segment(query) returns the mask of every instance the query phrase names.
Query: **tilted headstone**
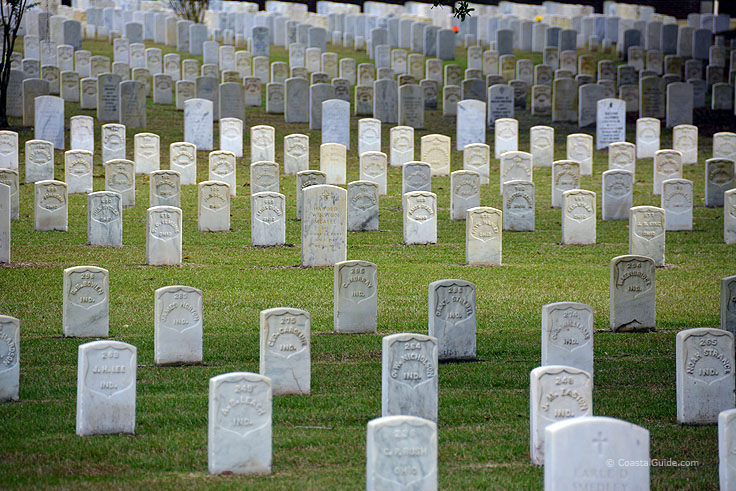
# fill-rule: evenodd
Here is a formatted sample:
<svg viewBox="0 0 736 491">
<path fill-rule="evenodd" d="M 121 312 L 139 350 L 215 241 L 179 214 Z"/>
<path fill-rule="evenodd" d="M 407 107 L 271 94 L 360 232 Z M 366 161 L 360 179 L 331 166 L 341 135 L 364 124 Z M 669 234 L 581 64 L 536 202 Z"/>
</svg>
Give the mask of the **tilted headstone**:
<svg viewBox="0 0 736 491">
<path fill-rule="evenodd" d="M 232 372 L 210 378 L 209 385 L 208 428 L 208 473 L 213 474 L 234 473 L 232 474 L 270 474 L 272 459 L 272 396 L 271 381 L 268 377 L 248 372 Z"/>
<path fill-rule="evenodd" d="M 168 206 L 148 207 L 146 225 L 147 230 L 146 239 L 146 265 L 180 265 L 182 261 L 182 209 Z"/>
<path fill-rule="evenodd" d="M 285 196 L 276 192 L 259 192 L 251 195 L 251 241 L 253 246 L 266 246 L 281 245 L 285 243 L 285 230 L 286 226 L 285 209 Z"/>
<path fill-rule="evenodd" d="M 352 260 L 339 262 L 334 266 L 334 331 L 341 333 L 364 333 L 376 332 L 377 324 L 377 266 L 373 263 L 365 261 Z"/>
<path fill-rule="evenodd" d="M 530 454 L 532 464 L 542 466 L 545 462 L 545 428 L 554 423 L 580 417 L 593 416 L 593 381 L 590 373 L 576 367 L 558 364 L 537 367 L 530 372 Z"/>
<path fill-rule="evenodd" d="M 437 421 L 438 375 L 438 346 L 437 339 L 427 335 L 408 333 L 401 333 L 382 337 L 382 417 L 399 415 L 416 416 L 433 421 Z"/>
<path fill-rule="evenodd" d="M 112 191 L 99 191 L 88 194 L 88 204 L 87 208 L 88 222 L 88 242 L 90 245 L 109 246 L 123 246 L 123 220 L 122 211 L 123 209 L 122 198 L 120 194 Z"/>
<path fill-rule="evenodd" d="M 562 244 L 572 244 L 587 245 L 596 243 L 596 195 L 594 192 L 580 189 L 573 189 L 564 192 L 562 196 Z"/>
<path fill-rule="evenodd" d="M 10 316 L 0 315 L 0 347 L 0 363 L 4 369 L 0 373 L 0 401 L 17 401 L 19 397 L 20 355 L 20 322 L 17 318 Z"/>
<path fill-rule="evenodd" d="M 677 422 L 683 424 L 712 424 L 717 422 L 720 411 L 734 408 L 734 388 L 736 380 L 734 376 L 734 337 L 732 333 L 720 329 L 708 328 L 694 328 L 678 332 L 676 339 L 676 364 Z"/>
<path fill-rule="evenodd" d="M 302 190 L 301 261 L 302 266 L 332 266 L 338 262 L 346 260 L 347 250 L 347 190 L 330 185 L 313 185 Z"/>
<path fill-rule="evenodd" d="M 76 413 L 76 434 L 82 436 L 102 434 L 134 433 L 136 420 L 136 390 L 137 350 L 135 346 L 118 341 L 93 341 L 79 346 L 78 351 L 77 398 Z"/>
<path fill-rule="evenodd" d="M 607 417 L 593 416 L 584 416 L 554 423 L 545 428 L 544 467 L 544 489 L 548 491 L 556 491 L 574 488 L 586 488 L 598 486 L 611 489 L 650 489 L 649 465 L 633 466 L 626 465 L 631 462 L 650 462 L 649 432 L 644 428 L 625 421 Z"/>
<path fill-rule="evenodd" d="M 693 218 L 693 182 L 686 179 L 675 178 L 662 181 L 661 208 L 665 210 L 666 219 L 665 227 L 666 231 L 692 230 Z"/>
<path fill-rule="evenodd" d="M 434 193 L 423 191 L 411 191 L 403 194 L 402 200 L 403 208 L 403 235 L 405 244 L 425 244 L 437 242 L 437 198 Z"/>
<path fill-rule="evenodd" d="M 617 256 L 611 260 L 609 285 L 610 291 L 610 309 L 609 316 L 610 328 L 614 331 L 644 331 L 653 330 L 656 326 L 655 294 L 656 290 L 654 261 L 648 257 L 632 255 Z"/>
<path fill-rule="evenodd" d="M 270 378 L 274 395 L 301 394 L 309 394 L 311 383 L 311 317 L 309 313 L 303 310 L 290 308 L 272 308 L 260 311 L 260 374 Z"/>
<path fill-rule="evenodd" d="M 398 415 L 378 418 L 368 421 L 366 443 L 366 490 L 371 491 L 382 489 L 419 489 L 431 491 L 438 489 L 437 468 L 437 428 L 434 422 L 419 417 Z"/>
</svg>

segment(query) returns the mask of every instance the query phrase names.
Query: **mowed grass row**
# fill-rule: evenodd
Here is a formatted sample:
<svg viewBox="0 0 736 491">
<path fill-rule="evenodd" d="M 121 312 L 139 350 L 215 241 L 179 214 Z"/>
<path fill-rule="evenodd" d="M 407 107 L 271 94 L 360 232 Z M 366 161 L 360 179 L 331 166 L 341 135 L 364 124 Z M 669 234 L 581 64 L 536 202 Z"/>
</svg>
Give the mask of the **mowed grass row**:
<svg viewBox="0 0 736 491">
<path fill-rule="evenodd" d="M 295 219 L 295 177 L 281 175 L 281 192 L 287 196 L 286 246 L 258 249 L 250 246 L 249 152 L 238 161 L 238 196 L 231 201 L 231 232 L 197 233 L 197 188 L 186 185 L 182 191 L 184 264 L 180 267 L 145 266 L 145 214 L 148 201 L 148 177 L 136 178 L 136 207 L 124 209 L 124 246 L 116 249 L 86 246 L 86 195 L 70 196 L 68 233 L 33 231 L 33 186 L 20 185 L 21 217 L 13 224 L 12 265 L 0 268 L 0 312 L 21 319 L 21 401 L 0 405 L 0 428 L 4 437 L 0 457 L 0 487 L 33 486 L 219 487 L 244 486 L 261 489 L 359 489 L 365 486 L 365 424 L 380 414 L 381 336 L 398 332 L 427 332 L 427 284 L 441 278 L 463 278 L 477 285 L 478 362 L 441 364 L 439 371 L 439 479 L 441 488 L 541 488 L 543 471 L 529 464 L 528 372 L 540 363 L 540 312 L 543 304 L 565 300 L 585 302 L 596 309 L 594 413 L 629 420 L 650 430 L 652 459 L 697 460 L 700 466 L 651 468 L 654 488 L 706 488 L 717 484 L 717 433 L 715 427 L 684 427 L 676 424 L 674 343 L 677 330 L 719 324 L 719 278 L 733 274 L 734 247 L 723 244 L 723 210 L 703 208 L 704 160 L 711 156 L 711 136 L 701 134 L 699 164 L 685 167 L 683 176 L 695 182 L 694 231 L 667 233 L 666 267 L 657 270 L 657 332 L 622 335 L 608 332 L 608 266 L 612 257 L 628 253 L 628 223 L 598 221 L 596 246 L 560 246 L 560 210 L 550 208 L 551 169 L 535 168 L 536 232 L 503 234 L 503 267 L 465 267 L 465 222 L 449 220 L 449 177 L 433 178 L 433 190 L 438 196 L 438 244 L 426 246 L 403 246 L 400 169 L 389 168 L 389 193 L 380 200 L 380 232 L 348 233 L 348 257 L 378 264 L 378 333 L 374 335 L 332 335 L 333 268 L 300 268 L 300 222 Z M 269 477 L 207 475 L 207 386 L 209 377 L 231 371 L 258 371 L 258 312 L 278 305 L 305 309 L 312 314 L 312 393 L 308 396 L 282 396 L 274 399 L 273 472 Z M 110 337 L 138 346 L 137 430 L 135 436 L 75 436 L 77 346 L 86 340 L 61 338 L 62 269 L 87 263 L 110 270 Z M 153 291 L 170 284 L 192 285 L 204 291 L 204 366 L 154 367 L 153 363 Z M 183 139 L 183 113 L 170 106 L 154 106 L 149 99 L 147 129 L 127 128 L 128 156 L 133 157 L 133 134 L 148 130 L 161 136 L 161 168 L 168 168 L 168 145 Z M 270 115 L 262 108 L 247 108 L 247 125 L 270 124 L 276 128 L 276 161 L 283 163 L 283 137 L 296 132 L 310 135 L 311 169 L 319 169 L 320 133 L 300 124 L 284 124 L 282 115 Z M 659 205 L 659 196 L 652 196 L 652 160 L 638 160 L 633 204 Z M 441 110 L 426 112 L 427 130 L 416 130 L 415 156 L 419 160 L 419 137 L 434 132 L 455 136 L 455 118 L 442 116 Z M 598 217 L 601 204 L 601 173 L 607 169 L 607 151 L 597 151 L 594 160 L 594 176 L 582 178 L 582 187 L 597 192 Z M 482 187 L 481 205 L 501 208 L 498 161 L 491 160 L 491 184 Z M 351 118 L 351 149 L 348 153 L 348 181 L 358 179 L 357 118 Z M 519 150 L 529 150 L 529 127 L 550 121 L 520 113 Z M 555 159 L 565 158 L 565 136 L 578 131 L 575 125 L 555 124 Z M 96 122 L 95 190 L 105 189 L 98 126 Z M 113 57 L 111 44 L 85 41 L 85 49 Z M 198 181 L 207 180 L 207 151 L 198 152 Z M 63 181 L 63 151 L 55 151 L 55 176 Z M 67 102 L 66 118 L 79 114 L 96 115 Z M 338 54 L 367 62 L 364 54 L 336 47 Z M 462 153 L 452 148 L 452 170 L 462 169 Z M 283 48 L 272 47 L 272 62 L 289 58 Z M 22 164 L 24 142 L 34 136 L 31 128 L 20 131 Z M 671 147 L 671 131 L 662 129 L 662 149 Z M 383 125 L 383 150 L 388 153 L 389 125 Z M 465 67 L 465 53 L 459 49 L 457 63 Z M 629 124 L 628 141 L 634 141 L 634 126 Z M 540 63 L 539 55 L 517 53 Z M 245 149 L 251 143 L 246 130 Z"/>
</svg>

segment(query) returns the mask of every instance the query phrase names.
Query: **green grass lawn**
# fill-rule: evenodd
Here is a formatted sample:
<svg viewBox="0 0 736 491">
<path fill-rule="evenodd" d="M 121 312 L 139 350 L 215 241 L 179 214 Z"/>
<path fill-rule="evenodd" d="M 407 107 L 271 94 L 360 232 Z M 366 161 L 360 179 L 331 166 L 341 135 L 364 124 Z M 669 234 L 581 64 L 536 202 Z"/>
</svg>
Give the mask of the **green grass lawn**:
<svg viewBox="0 0 736 491">
<path fill-rule="evenodd" d="M 433 190 L 438 196 L 438 244 L 426 246 L 403 246 L 400 169 L 389 169 L 388 194 L 380 199 L 380 232 L 348 233 L 348 258 L 372 261 L 378 265 L 378 333 L 374 335 L 332 335 L 333 269 L 300 267 L 300 222 L 295 219 L 295 176 L 281 176 L 281 191 L 287 198 L 286 246 L 269 248 L 250 247 L 249 150 L 238 162 L 238 196 L 231 201 L 231 232 L 198 233 L 195 185 L 182 189 L 184 263 L 179 267 L 145 266 L 145 214 L 148 201 L 148 176 L 136 177 L 136 206 L 124 210 L 123 248 L 86 246 L 86 195 L 69 196 L 69 232 L 35 232 L 33 224 L 33 187 L 20 186 L 20 220 L 12 223 L 12 264 L 0 268 L 0 312 L 21 319 L 21 401 L 0 405 L 0 487 L 60 486 L 65 487 L 236 487 L 286 489 L 364 489 L 366 422 L 380 416 L 381 336 L 401 332 L 427 333 L 427 287 L 434 280 L 457 277 L 477 284 L 477 362 L 444 363 L 439 366 L 439 484 L 444 489 L 495 488 L 541 488 L 544 470 L 529 465 L 528 372 L 540 364 L 541 307 L 553 301 L 579 301 L 595 309 L 595 366 L 594 413 L 627 420 L 650 430 L 652 459 L 698 460 L 696 467 L 653 467 L 651 473 L 652 488 L 714 488 L 718 478 L 717 427 L 677 425 L 675 399 L 675 335 L 679 330 L 702 326 L 719 327 L 719 279 L 734 273 L 734 248 L 723 244 L 723 210 L 703 207 L 704 160 L 711 156 L 712 136 L 701 130 L 699 164 L 685 167 L 684 177 L 695 181 L 694 231 L 666 233 L 666 267 L 657 270 L 657 332 L 616 334 L 608 331 L 609 265 L 611 257 L 628 253 L 628 222 L 598 222 L 595 246 L 561 246 L 560 210 L 550 208 L 551 168 L 535 168 L 536 232 L 503 234 L 503 267 L 465 267 L 465 222 L 449 220 L 449 177 L 433 178 Z M 283 305 L 307 310 L 312 316 L 312 395 L 275 397 L 273 407 L 273 471 L 271 476 L 210 476 L 207 472 L 207 379 L 229 371 L 258 371 L 259 311 Z M 66 267 L 91 264 L 109 269 L 110 276 L 110 337 L 138 347 L 136 436 L 75 436 L 77 345 L 90 340 L 62 338 L 62 271 Z M 155 289 L 172 284 L 191 285 L 204 292 L 204 366 L 154 367 L 153 363 L 153 313 Z M 128 156 L 132 158 L 134 133 L 151 130 L 161 136 L 161 168 L 168 169 L 169 144 L 183 139 L 183 113 L 172 106 L 153 106 L 149 98 L 147 129 L 127 128 Z M 310 135 L 311 169 L 318 169 L 320 134 L 258 108 L 247 108 L 247 127 L 266 123 L 276 128 L 276 161 L 282 162 L 284 136 L 298 132 Z M 637 161 L 633 205 L 660 205 L 659 196 L 652 195 L 652 160 Z M 443 132 L 455 139 L 455 121 L 438 110 L 426 112 L 426 130 L 416 131 L 416 158 L 421 135 Z M 608 168 L 606 150 L 594 155 L 594 176 L 582 178 L 582 187 L 597 192 L 598 218 L 601 212 L 601 173 Z M 481 188 L 481 204 L 501 209 L 498 160 L 492 160 L 490 184 Z M 347 181 L 358 180 L 357 118 L 352 118 Z M 550 120 L 520 113 L 519 150 L 529 150 L 529 128 Z M 565 136 L 578 131 L 575 125 L 555 124 L 555 159 L 565 159 Z M 93 189 L 104 190 L 98 122 Z M 111 44 L 85 41 L 85 49 L 113 57 Z M 207 180 L 207 152 L 198 152 L 198 181 Z M 55 151 L 55 177 L 63 181 L 63 151 Z M 67 102 L 66 118 L 79 114 L 96 115 Z M 337 47 L 338 54 L 366 62 L 365 55 Z M 271 61 L 288 60 L 285 49 L 272 47 Z M 462 169 L 462 153 L 452 150 L 452 170 Z M 34 136 L 31 128 L 20 131 L 22 163 L 24 142 Z M 671 130 L 662 129 L 662 149 L 671 146 Z M 383 125 L 383 150 L 388 153 L 389 125 Z M 634 124 L 628 124 L 627 141 L 634 141 Z M 456 63 L 465 66 L 465 54 L 459 49 Z M 540 63 L 539 55 L 517 54 Z M 251 144 L 246 130 L 245 149 Z"/>
</svg>

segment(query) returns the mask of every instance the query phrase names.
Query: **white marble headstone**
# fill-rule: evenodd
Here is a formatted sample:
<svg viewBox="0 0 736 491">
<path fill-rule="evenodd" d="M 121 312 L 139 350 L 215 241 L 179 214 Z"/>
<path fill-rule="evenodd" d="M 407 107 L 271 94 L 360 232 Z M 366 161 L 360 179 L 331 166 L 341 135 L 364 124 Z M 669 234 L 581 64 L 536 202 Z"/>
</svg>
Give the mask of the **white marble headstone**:
<svg viewBox="0 0 736 491">
<path fill-rule="evenodd" d="M 14 401 L 19 399 L 20 352 L 20 322 L 17 318 L 0 314 L 0 365 L 2 368 L 0 371 L 0 401 Z"/>
<path fill-rule="evenodd" d="M 311 383 L 311 317 L 309 313 L 303 310 L 284 307 L 266 309 L 260 312 L 260 374 L 270 378 L 274 395 L 303 394 L 309 394 Z"/>
<path fill-rule="evenodd" d="M 101 434 L 134 433 L 136 420 L 136 386 L 137 350 L 135 346 L 118 341 L 95 341 L 79 345 L 78 352 L 77 399 L 76 418 L 76 434 L 82 436 Z"/>
<path fill-rule="evenodd" d="M 202 364 L 203 311 L 203 295 L 201 290 L 188 286 L 175 285 L 158 288 L 154 293 L 154 362 L 158 365 L 185 364 Z"/>
<path fill-rule="evenodd" d="M 398 415 L 417 416 L 433 421 L 437 421 L 438 389 L 438 346 L 436 338 L 420 334 L 408 333 L 401 333 L 382 337 L 382 416 L 394 416 Z"/>
</svg>

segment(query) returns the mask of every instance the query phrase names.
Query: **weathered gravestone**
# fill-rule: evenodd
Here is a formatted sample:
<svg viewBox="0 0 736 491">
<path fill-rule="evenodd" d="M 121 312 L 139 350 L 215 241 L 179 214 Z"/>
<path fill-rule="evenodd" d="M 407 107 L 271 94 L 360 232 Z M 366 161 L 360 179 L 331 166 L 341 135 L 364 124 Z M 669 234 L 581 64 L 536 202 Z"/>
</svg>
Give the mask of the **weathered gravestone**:
<svg viewBox="0 0 736 491">
<path fill-rule="evenodd" d="M 219 150 L 221 151 L 214 151 L 209 153 L 209 166 L 208 179 L 214 181 L 219 181 L 228 184 L 230 187 L 229 191 L 231 196 L 236 196 L 237 187 L 236 180 L 236 159 L 233 153 Z"/>
<path fill-rule="evenodd" d="M 334 331 L 341 333 L 375 333 L 377 326 L 377 266 L 371 262 L 356 260 L 337 262 L 334 268 L 334 294 L 333 307 Z"/>
<path fill-rule="evenodd" d="M 149 207 L 147 211 L 146 258 L 146 265 L 180 265 L 182 261 L 182 209 L 175 207 L 165 206 Z"/>
<path fill-rule="evenodd" d="M 673 139 L 673 149 L 682 152 L 682 164 L 693 164 L 698 162 L 698 127 L 693 125 L 682 124 L 674 127 L 672 139 Z"/>
<path fill-rule="evenodd" d="M 324 172 L 313 170 L 305 170 L 297 172 L 296 181 L 296 216 L 299 221 L 302 217 L 303 199 L 303 189 L 309 186 L 317 184 L 326 184 L 326 175 Z"/>
<path fill-rule="evenodd" d="M 501 211 L 488 207 L 476 207 L 467 210 L 466 217 L 466 263 L 470 265 L 500 265 L 502 253 L 502 220 Z"/>
<path fill-rule="evenodd" d="M 533 167 L 551 167 L 554 160 L 554 128 L 547 126 L 534 126 L 530 128 L 530 152 L 532 156 Z"/>
<path fill-rule="evenodd" d="M 593 402 L 592 395 L 593 383 L 591 374 L 576 367 L 555 364 L 538 367 L 530 371 L 530 453 L 532 464 L 542 466 L 545 462 L 545 428 L 554 423 L 574 418 L 593 415 Z"/>
<path fill-rule="evenodd" d="M 63 336 L 68 337 L 107 337 L 109 330 L 109 274 L 107 270 L 96 266 L 78 266 L 65 269 L 63 273 Z"/>
<path fill-rule="evenodd" d="M 553 162 L 552 171 L 552 187 L 551 206 L 554 208 L 561 208 L 563 203 L 562 196 L 565 191 L 579 188 L 581 175 L 579 162 L 571 160 L 562 160 Z"/>
<path fill-rule="evenodd" d="M 225 182 L 214 180 L 200 182 L 198 186 L 198 232 L 226 232 L 230 230 L 230 185 Z"/>
<path fill-rule="evenodd" d="M 10 186 L 4 184 L 0 184 L 0 264 L 6 264 L 10 263 L 11 257 L 11 190 Z"/>
<path fill-rule="evenodd" d="M 366 490 L 371 491 L 382 489 L 418 489 L 434 491 L 438 488 L 437 477 L 437 431 L 435 423 L 426 419 L 410 416 L 388 416 L 369 421 L 367 426 L 366 451 Z"/>
<path fill-rule="evenodd" d="M 626 125 L 626 116 L 625 101 L 618 99 L 601 99 L 597 102 L 596 125 L 596 149 L 599 150 L 607 147 L 612 143 L 625 141 Z"/>
<path fill-rule="evenodd" d="M 676 364 L 677 422 L 683 424 L 712 424 L 717 422 L 718 416 L 721 411 L 734 408 L 734 337 L 732 333 L 720 329 L 706 328 L 695 328 L 678 332 L 676 339 Z"/>
<path fill-rule="evenodd" d="M 705 205 L 708 207 L 724 207 L 724 193 L 734 187 L 734 161 L 723 158 L 706 159 L 705 166 Z"/>
<path fill-rule="evenodd" d="M 135 346 L 117 341 L 95 341 L 79 345 L 78 352 L 77 399 L 76 414 L 76 434 L 82 436 L 101 434 L 134 433 L 136 416 L 136 386 L 137 350 Z"/>
<path fill-rule="evenodd" d="M 326 174 L 328 184 L 346 184 L 346 159 L 347 151 L 344 145 L 337 143 L 328 143 L 320 145 L 320 170 Z"/>
<path fill-rule="evenodd" d="M 451 189 L 451 193 L 450 218 L 454 220 L 465 220 L 467 210 L 475 207 L 480 206 L 480 176 L 477 172 L 469 170 L 460 170 L 451 173 L 450 185 Z"/>
<path fill-rule="evenodd" d="M 68 201 L 67 184 L 63 182 L 54 180 L 37 181 L 34 185 L 34 228 L 38 231 L 49 231 L 54 230 L 67 231 L 68 223 Z"/>
<path fill-rule="evenodd" d="M 198 150 L 213 150 L 213 102 L 208 100 L 197 98 L 192 98 L 184 101 L 184 141 L 194 144 Z"/>
<path fill-rule="evenodd" d="M 627 220 L 629 217 L 629 210 L 633 204 L 633 183 L 634 176 L 632 171 L 621 169 L 612 169 L 602 173 L 602 220 Z"/>
<path fill-rule="evenodd" d="M 734 431 L 736 431 L 736 409 L 728 409 L 721 412 L 718 417 L 718 437 L 719 459 L 719 480 L 721 489 L 731 489 L 736 483 L 736 454 L 733 450 L 734 446 Z"/>
<path fill-rule="evenodd" d="M 424 162 L 416 161 L 411 161 L 402 165 L 402 195 L 408 192 L 415 191 L 424 191 L 431 192 L 431 169 L 430 165 Z"/>
<path fill-rule="evenodd" d="M 154 362 L 158 365 L 189 364 L 202 364 L 202 338 L 203 322 L 202 291 L 193 287 L 178 285 L 161 287 L 155 291 L 154 330 Z"/>
<path fill-rule="evenodd" d="M 9 169 L 4 169 L 0 168 L 0 184 L 5 185 L 9 187 L 9 197 L 10 201 L 9 206 L 10 220 L 19 220 L 19 180 L 18 171 Z"/>
<path fill-rule="evenodd" d="M 379 185 L 373 181 L 363 180 L 350 182 L 348 185 L 347 204 L 347 223 L 348 231 L 377 231 L 379 228 Z"/>
<path fill-rule="evenodd" d="M 400 167 L 406 163 L 414 160 L 414 129 L 407 126 L 396 126 L 391 128 L 390 133 L 390 165 Z"/>
<path fill-rule="evenodd" d="M 654 260 L 656 266 L 663 266 L 665 263 L 665 211 L 661 208 L 650 206 L 637 206 L 630 209 L 629 232 L 629 254 L 650 257 Z"/>
<path fill-rule="evenodd" d="M 474 284 L 464 280 L 448 279 L 435 281 L 429 284 L 428 299 L 428 334 L 437 340 L 439 360 L 474 360 L 476 355 L 476 288 Z"/>
<path fill-rule="evenodd" d="M 232 473 L 237 474 L 270 474 L 272 458 L 272 396 L 271 381 L 268 377 L 248 372 L 232 372 L 210 378 L 209 385 L 208 428 L 208 472 L 212 474 Z"/>
<path fill-rule="evenodd" d="M 636 150 L 638 159 L 647 158 L 653 158 L 655 154 L 660 148 L 660 123 L 659 119 L 649 117 L 638 119 L 636 125 Z"/>
<path fill-rule="evenodd" d="M 545 428 L 544 465 L 544 490 L 551 491 L 597 487 L 616 489 L 650 489 L 649 465 L 634 466 L 628 465 L 633 462 L 650 462 L 649 443 L 649 433 L 646 429 L 625 421 L 607 417 L 591 416 L 584 416 L 554 423 Z"/>
<path fill-rule="evenodd" d="M 309 136 L 301 134 L 292 134 L 284 137 L 284 174 L 288 175 L 295 174 L 301 171 L 308 170 L 309 166 Z"/>
<path fill-rule="evenodd" d="M 303 394 L 310 394 L 311 368 L 311 331 L 310 327 L 311 317 L 309 313 L 303 310 L 290 308 L 272 308 L 260 311 L 260 374 L 270 378 L 274 395 Z"/>
<path fill-rule="evenodd" d="M 665 227 L 666 231 L 692 230 L 693 206 L 693 182 L 686 179 L 675 178 L 662 181 L 661 208 L 665 210 L 666 220 Z"/>
<path fill-rule="evenodd" d="M 490 150 L 489 146 L 483 143 L 467 144 L 463 150 L 463 169 L 473 171 L 478 173 L 480 177 L 480 183 L 481 185 L 489 183 L 490 164 Z"/>
<path fill-rule="evenodd" d="M 614 257 L 610 264 L 610 277 L 609 281 L 610 299 L 609 325 L 613 331 L 645 331 L 655 329 L 656 325 L 655 294 L 656 296 L 655 267 L 654 261 L 648 257 L 632 255 Z"/>
<path fill-rule="evenodd" d="M 310 186 L 302 190 L 301 260 L 302 266 L 332 266 L 338 262 L 346 260 L 347 250 L 347 190 L 331 185 L 322 184 Z"/>
<path fill-rule="evenodd" d="M 136 166 L 136 174 L 149 174 L 160 169 L 160 137 L 152 133 L 137 133 L 134 138 L 134 159 Z"/>
<path fill-rule="evenodd" d="M 608 146 L 608 166 L 609 170 L 625 170 L 634 174 L 635 170 L 636 156 L 636 148 L 634 144 L 623 141 L 612 143 Z"/>
<path fill-rule="evenodd" d="M 518 147 L 518 120 L 509 118 L 498 118 L 495 123 L 494 134 L 495 132 L 494 153 L 494 157 L 499 160 L 504 152 L 517 151 Z"/>
<path fill-rule="evenodd" d="M 408 333 L 401 333 L 382 337 L 382 417 L 399 415 L 416 416 L 433 421 L 437 421 L 438 383 L 438 346 L 437 339 L 427 335 Z"/>
<path fill-rule="evenodd" d="M 534 231 L 535 227 L 535 186 L 531 180 L 511 180 L 503 182 L 503 231 Z"/>
<path fill-rule="evenodd" d="M 17 318 L 0 314 L 0 363 L 4 369 L 0 373 L 0 401 L 17 401 L 19 397 L 20 355 L 20 322 Z"/>
<path fill-rule="evenodd" d="M 251 195 L 251 241 L 253 246 L 265 246 L 280 245 L 285 243 L 285 230 L 286 226 L 285 209 L 285 196 L 277 192 L 266 192 L 255 193 Z"/>
<path fill-rule="evenodd" d="M 595 192 L 579 189 L 574 189 L 563 192 L 562 197 L 562 244 L 571 244 L 588 245 L 596 243 L 596 196 Z"/>
<path fill-rule="evenodd" d="M 34 113 L 34 139 L 48 141 L 53 144 L 55 149 L 65 149 L 64 140 L 64 100 L 59 97 L 47 95 L 41 95 L 35 98 Z"/>
<path fill-rule="evenodd" d="M 556 302 L 542 306 L 541 341 L 541 366 L 562 365 L 576 368 L 587 372 L 592 378 L 594 374 L 594 356 L 593 352 L 594 332 L 594 321 L 593 308 L 585 304 L 574 302 Z"/>
<path fill-rule="evenodd" d="M 122 198 L 120 194 L 112 191 L 99 191 L 88 194 L 88 201 L 87 212 L 88 218 L 88 242 L 91 245 L 108 246 L 122 246 L 123 224 L 122 208 L 123 210 Z"/>
<path fill-rule="evenodd" d="M 403 210 L 403 235 L 405 244 L 425 244 L 437 242 L 437 198 L 434 193 L 423 191 L 411 191 L 403 194 L 402 200 Z"/>
<path fill-rule="evenodd" d="M 682 156 L 679 151 L 669 150 L 659 150 L 655 153 L 653 171 L 653 194 L 658 195 L 662 194 L 662 182 L 669 179 L 676 179 L 682 177 Z"/>
<path fill-rule="evenodd" d="M 105 190 L 115 192 L 119 194 L 121 198 L 122 207 L 135 206 L 135 163 L 131 161 L 123 159 L 114 159 L 108 161 L 104 164 L 105 170 Z"/>
<path fill-rule="evenodd" d="M 450 171 L 451 147 L 451 140 L 448 136 L 437 134 L 429 134 L 421 137 L 420 149 L 421 161 L 428 163 L 431 166 L 432 176 L 436 176 L 449 175 Z"/>
<path fill-rule="evenodd" d="M 580 133 L 576 133 L 567 135 L 567 159 L 570 160 L 580 162 L 581 175 L 592 175 L 593 171 L 592 161 L 593 159 L 593 138 L 591 135 Z"/>
</svg>

